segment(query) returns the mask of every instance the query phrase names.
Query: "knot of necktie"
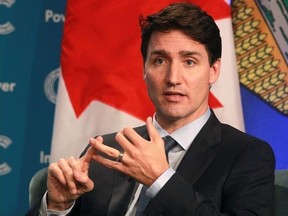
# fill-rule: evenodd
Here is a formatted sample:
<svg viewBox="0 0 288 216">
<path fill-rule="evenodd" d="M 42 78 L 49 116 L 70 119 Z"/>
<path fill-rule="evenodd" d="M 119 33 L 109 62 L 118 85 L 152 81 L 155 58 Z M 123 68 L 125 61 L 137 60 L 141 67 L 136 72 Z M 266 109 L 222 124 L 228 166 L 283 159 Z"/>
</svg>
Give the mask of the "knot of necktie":
<svg viewBox="0 0 288 216">
<path fill-rule="evenodd" d="M 176 145 L 176 141 L 170 136 L 167 136 L 163 137 L 163 138 L 165 145 L 165 152 L 167 156 L 169 152 L 169 151 L 173 149 Z"/>
</svg>

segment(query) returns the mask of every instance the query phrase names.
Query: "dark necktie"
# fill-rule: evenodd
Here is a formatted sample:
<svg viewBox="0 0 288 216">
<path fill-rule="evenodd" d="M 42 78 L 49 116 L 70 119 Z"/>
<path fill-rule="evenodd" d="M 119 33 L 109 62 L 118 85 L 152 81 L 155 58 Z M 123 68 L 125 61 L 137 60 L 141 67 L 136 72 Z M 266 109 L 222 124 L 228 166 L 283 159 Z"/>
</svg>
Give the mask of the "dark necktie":
<svg viewBox="0 0 288 216">
<path fill-rule="evenodd" d="M 139 198 L 139 199 L 137 207 L 137 211 L 135 216 L 141 216 L 145 215 L 143 213 L 150 200 L 150 198 L 145 195 L 146 191 L 148 188 L 147 186 L 143 185 Z M 169 136 L 167 136 L 163 138 L 165 145 L 165 151 L 167 160 L 168 162 L 168 152 L 174 148 L 177 144 L 173 138 Z"/>
</svg>

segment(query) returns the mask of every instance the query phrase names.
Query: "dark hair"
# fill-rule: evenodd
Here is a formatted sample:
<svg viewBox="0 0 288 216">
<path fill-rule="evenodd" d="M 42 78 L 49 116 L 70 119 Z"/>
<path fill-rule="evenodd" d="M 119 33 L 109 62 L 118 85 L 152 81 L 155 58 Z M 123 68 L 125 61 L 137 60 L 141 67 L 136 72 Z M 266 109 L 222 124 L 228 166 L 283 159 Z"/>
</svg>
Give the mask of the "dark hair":
<svg viewBox="0 0 288 216">
<path fill-rule="evenodd" d="M 157 13 L 150 15 L 145 18 L 141 15 L 139 19 L 142 33 L 141 51 L 144 62 L 146 61 L 147 55 L 147 49 L 151 36 L 153 32 L 169 32 L 169 30 L 179 30 L 189 36 L 194 40 L 204 45 L 207 51 L 209 58 L 209 62 L 211 66 L 217 59 L 221 58 L 221 41 L 220 32 L 216 24 L 211 16 L 209 15 L 198 6 L 190 3 L 174 3 L 161 10 Z"/>
</svg>

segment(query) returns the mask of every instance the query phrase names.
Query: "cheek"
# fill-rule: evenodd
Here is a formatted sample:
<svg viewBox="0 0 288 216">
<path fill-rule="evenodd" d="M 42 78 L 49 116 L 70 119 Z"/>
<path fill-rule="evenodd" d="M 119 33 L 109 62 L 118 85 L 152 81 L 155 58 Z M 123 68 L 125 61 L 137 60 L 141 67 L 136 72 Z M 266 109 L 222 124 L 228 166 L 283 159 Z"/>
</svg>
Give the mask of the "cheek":
<svg viewBox="0 0 288 216">
<path fill-rule="evenodd" d="M 203 72 L 196 75 L 191 79 L 193 79 L 192 83 L 193 81 L 196 87 L 197 85 L 197 88 L 204 88 L 204 89 L 208 88 L 210 81 L 210 77 L 208 71 L 205 72 L 204 70 Z"/>
<path fill-rule="evenodd" d="M 152 76 L 149 74 L 147 74 L 145 80 L 148 92 L 148 94 L 152 100 L 153 101 L 155 102 L 156 98 L 158 98 L 161 91 L 161 85 L 162 87 L 161 81 L 160 79 L 154 76 Z"/>
<path fill-rule="evenodd" d="M 190 79 L 188 83 L 186 84 L 188 89 L 188 93 L 189 91 L 191 96 L 197 98 L 199 97 L 203 97 L 203 95 L 206 95 L 209 90 L 209 82 L 207 78 L 207 77 L 200 77 L 196 79 Z"/>
<path fill-rule="evenodd" d="M 145 80 L 147 88 L 149 92 L 149 94 L 150 94 L 154 92 L 157 86 L 156 81 L 155 83 L 155 79 L 151 79 L 151 78 L 149 75 L 147 78 L 147 75 Z"/>
<path fill-rule="evenodd" d="M 145 74 L 146 75 L 145 77 L 146 85 L 150 88 L 157 88 L 157 84 L 158 86 L 161 82 L 161 77 L 159 75 L 159 73 L 158 73 L 147 71 Z M 156 75 L 158 74 L 158 76 Z"/>
</svg>

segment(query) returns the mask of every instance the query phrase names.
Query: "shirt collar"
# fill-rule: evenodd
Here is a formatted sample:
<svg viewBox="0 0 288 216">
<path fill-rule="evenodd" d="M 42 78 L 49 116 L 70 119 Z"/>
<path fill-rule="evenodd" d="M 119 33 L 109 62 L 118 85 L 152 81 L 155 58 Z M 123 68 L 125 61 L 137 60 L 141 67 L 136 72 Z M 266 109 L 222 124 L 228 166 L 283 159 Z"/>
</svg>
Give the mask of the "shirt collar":
<svg viewBox="0 0 288 216">
<path fill-rule="evenodd" d="M 208 108 L 206 112 L 201 116 L 195 120 L 183 126 L 172 133 L 170 134 L 161 127 L 156 120 L 155 113 L 153 116 L 153 124 L 158 132 L 162 138 L 168 135 L 169 135 L 185 150 L 187 150 L 190 146 L 199 132 L 207 121 L 210 116 L 211 112 L 209 108 Z"/>
</svg>

